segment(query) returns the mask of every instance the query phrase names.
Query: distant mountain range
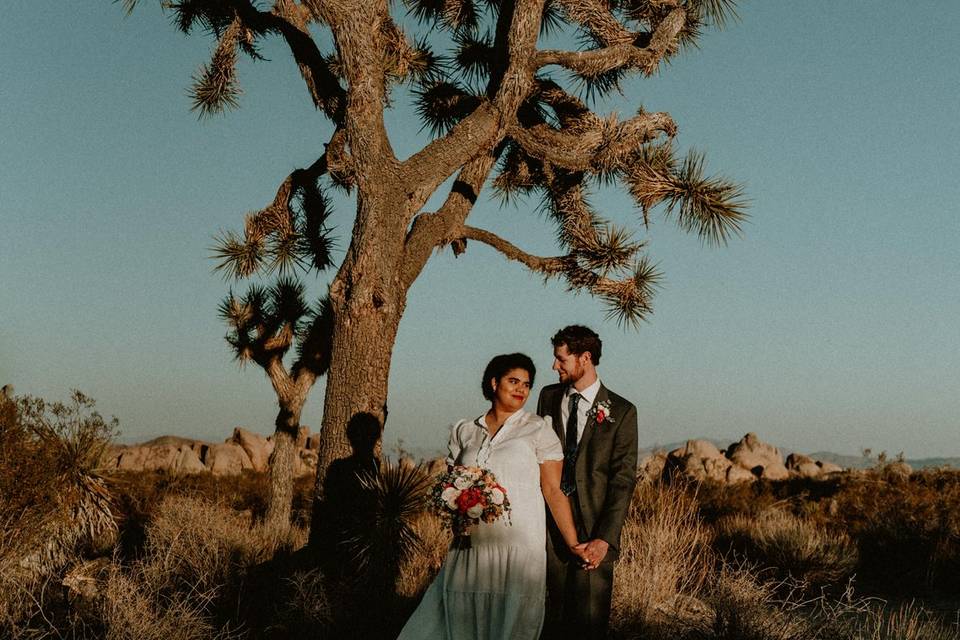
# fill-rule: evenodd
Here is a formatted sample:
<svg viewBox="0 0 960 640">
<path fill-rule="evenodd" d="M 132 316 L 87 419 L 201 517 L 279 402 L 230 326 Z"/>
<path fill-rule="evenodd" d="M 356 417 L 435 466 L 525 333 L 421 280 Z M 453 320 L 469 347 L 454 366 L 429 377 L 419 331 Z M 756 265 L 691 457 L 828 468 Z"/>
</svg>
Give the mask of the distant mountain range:
<svg viewBox="0 0 960 640">
<path fill-rule="evenodd" d="M 831 452 L 817 452 L 809 454 L 814 459 L 833 463 L 845 468 L 867 468 L 876 464 L 876 460 L 872 458 L 866 458 L 862 456 L 844 455 Z M 914 469 L 942 467 L 950 467 L 960 469 L 960 457 L 936 457 L 932 458 L 908 459 L 903 460 Z"/>
</svg>

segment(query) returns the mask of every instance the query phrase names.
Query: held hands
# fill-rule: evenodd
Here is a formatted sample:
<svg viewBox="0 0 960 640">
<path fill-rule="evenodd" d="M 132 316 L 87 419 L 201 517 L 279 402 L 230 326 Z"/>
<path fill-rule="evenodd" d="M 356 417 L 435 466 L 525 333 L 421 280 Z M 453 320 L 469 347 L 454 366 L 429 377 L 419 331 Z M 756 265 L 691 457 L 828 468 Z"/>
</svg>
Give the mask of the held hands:
<svg viewBox="0 0 960 640">
<path fill-rule="evenodd" d="M 568 547 L 571 553 L 578 558 L 581 568 L 588 570 L 594 568 L 591 564 L 590 558 L 587 553 L 586 549 L 587 547 L 587 543 L 579 543 Z"/>
<path fill-rule="evenodd" d="M 587 542 L 574 545 L 570 547 L 570 551 L 580 559 L 582 568 L 589 570 L 595 569 L 605 557 L 609 548 L 609 544 L 605 541 L 601 539 L 595 539 Z"/>
</svg>

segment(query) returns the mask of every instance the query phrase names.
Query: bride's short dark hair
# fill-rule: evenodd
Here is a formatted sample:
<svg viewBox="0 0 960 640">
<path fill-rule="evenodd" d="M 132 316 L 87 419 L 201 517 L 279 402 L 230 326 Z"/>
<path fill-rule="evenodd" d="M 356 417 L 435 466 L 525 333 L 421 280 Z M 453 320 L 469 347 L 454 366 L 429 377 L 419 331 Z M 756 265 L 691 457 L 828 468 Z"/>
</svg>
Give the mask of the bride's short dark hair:
<svg viewBox="0 0 960 640">
<path fill-rule="evenodd" d="M 532 359 L 523 353 L 500 354 L 491 359 L 484 372 L 481 386 L 484 397 L 491 402 L 494 400 L 495 394 L 491 381 L 495 379 L 499 381 L 505 374 L 514 369 L 523 369 L 528 373 L 531 387 L 534 382 L 536 370 Z"/>
</svg>

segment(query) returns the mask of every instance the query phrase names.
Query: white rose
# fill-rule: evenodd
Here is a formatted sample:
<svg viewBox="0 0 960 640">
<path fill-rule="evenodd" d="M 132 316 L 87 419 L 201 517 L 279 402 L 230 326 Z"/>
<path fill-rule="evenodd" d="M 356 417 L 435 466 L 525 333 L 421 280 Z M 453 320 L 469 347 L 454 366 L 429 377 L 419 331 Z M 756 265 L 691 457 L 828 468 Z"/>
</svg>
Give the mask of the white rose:
<svg viewBox="0 0 960 640">
<path fill-rule="evenodd" d="M 459 476 L 455 478 L 453 483 L 457 490 L 462 490 L 466 489 L 473 483 L 468 477 Z"/>
<path fill-rule="evenodd" d="M 479 518 L 482 514 L 484 510 L 482 505 L 477 504 L 471 507 L 467 511 L 467 515 L 472 518 Z"/>
<path fill-rule="evenodd" d="M 504 493 L 499 489 L 495 488 L 491 490 L 490 497 L 491 503 L 495 505 L 499 505 L 503 503 L 504 497 Z"/>
<path fill-rule="evenodd" d="M 441 495 L 441 499 L 452 509 L 456 509 L 456 501 L 459 496 L 460 492 L 456 489 L 452 487 L 448 487 L 443 490 Z"/>
</svg>

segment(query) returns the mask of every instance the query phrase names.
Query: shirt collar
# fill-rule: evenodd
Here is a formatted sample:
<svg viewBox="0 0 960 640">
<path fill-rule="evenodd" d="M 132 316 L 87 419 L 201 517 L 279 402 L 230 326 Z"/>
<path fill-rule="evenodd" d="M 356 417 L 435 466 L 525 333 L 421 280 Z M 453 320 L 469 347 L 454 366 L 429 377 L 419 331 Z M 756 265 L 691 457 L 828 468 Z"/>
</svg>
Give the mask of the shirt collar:
<svg viewBox="0 0 960 640">
<path fill-rule="evenodd" d="M 599 376 L 595 382 L 583 390 L 578 392 L 575 389 L 572 385 L 568 386 L 565 394 L 565 398 L 569 398 L 569 396 L 576 392 L 578 393 L 592 406 L 595 400 L 601 386 L 601 381 Z"/>
<path fill-rule="evenodd" d="M 509 416 L 504 422 L 501 428 L 509 423 L 513 423 L 517 421 L 525 415 L 526 411 L 522 408 Z M 485 420 L 486 411 L 474 420 L 474 425 L 477 427 L 486 431 Z"/>
</svg>

